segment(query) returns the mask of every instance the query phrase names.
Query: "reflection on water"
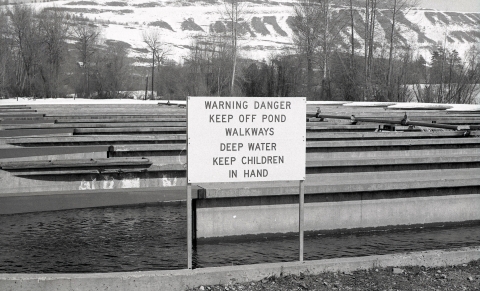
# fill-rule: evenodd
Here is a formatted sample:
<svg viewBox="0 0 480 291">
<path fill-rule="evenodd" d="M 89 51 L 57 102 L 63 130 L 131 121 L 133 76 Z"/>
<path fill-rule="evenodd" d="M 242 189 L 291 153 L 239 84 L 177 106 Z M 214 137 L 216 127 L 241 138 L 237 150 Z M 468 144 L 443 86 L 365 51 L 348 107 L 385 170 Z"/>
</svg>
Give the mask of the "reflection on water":
<svg viewBox="0 0 480 291">
<path fill-rule="evenodd" d="M 179 269 L 186 268 L 186 204 L 164 204 L 157 206 L 85 209 L 0 216 L 0 273 L 114 272 L 127 271 Z M 340 234 L 332 234 L 308 233 L 305 238 L 305 260 L 355 256 L 471 246 L 478 246 L 480 242 L 480 223 L 462 226 Z M 196 248 L 194 260 L 197 267 L 204 267 L 272 262 L 294 261 L 298 259 L 298 236 L 292 235 L 270 237 L 258 236 L 200 241 Z"/>
</svg>

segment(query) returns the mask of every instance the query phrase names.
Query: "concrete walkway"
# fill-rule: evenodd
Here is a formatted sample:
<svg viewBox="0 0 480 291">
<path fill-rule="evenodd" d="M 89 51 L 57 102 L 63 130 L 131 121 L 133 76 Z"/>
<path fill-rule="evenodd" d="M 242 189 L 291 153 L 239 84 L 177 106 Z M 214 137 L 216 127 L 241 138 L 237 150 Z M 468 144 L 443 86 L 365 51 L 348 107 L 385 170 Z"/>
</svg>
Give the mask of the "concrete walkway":
<svg viewBox="0 0 480 291">
<path fill-rule="evenodd" d="M 272 276 L 284 276 L 290 274 L 300 275 L 300 273 L 317 274 L 325 272 L 349 272 L 380 267 L 398 267 L 418 265 L 429 267 L 434 267 L 461 264 L 480 259 L 480 247 L 473 247 L 446 251 L 440 250 L 384 255 L 320 260 L 300 262 L 292 262 L 220 267 L 189 270 L 159 271 L 79 274 L 0 274 L 0 290 L 45 291 L 57 290 L 96 291 L 132 291 L 141 290 L 178 291 L 205 285 L 237 283 L 260 280 Z"/>
</svg>

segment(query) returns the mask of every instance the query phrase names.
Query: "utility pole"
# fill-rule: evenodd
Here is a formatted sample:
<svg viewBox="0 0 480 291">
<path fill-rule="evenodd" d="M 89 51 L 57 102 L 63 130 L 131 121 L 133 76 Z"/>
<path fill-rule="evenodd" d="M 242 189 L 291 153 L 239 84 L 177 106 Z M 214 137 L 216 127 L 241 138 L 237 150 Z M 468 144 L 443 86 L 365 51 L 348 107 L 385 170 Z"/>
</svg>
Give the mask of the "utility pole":
<svg viewBox="0 0 480 291">
<path fill-rule="evenodd" d="M 151 90 L 152 100 L 154 97 L 154 77 L 155 61 L 155 50 L 156 49 L 152 50 L 152 79 Z"/>
<path fill-rule="evenodd" d="M 144 100 L 147 100 L 148 90 L 148 74 L 146 77 L 146 82 L 145 93 Z"/>
</svg>

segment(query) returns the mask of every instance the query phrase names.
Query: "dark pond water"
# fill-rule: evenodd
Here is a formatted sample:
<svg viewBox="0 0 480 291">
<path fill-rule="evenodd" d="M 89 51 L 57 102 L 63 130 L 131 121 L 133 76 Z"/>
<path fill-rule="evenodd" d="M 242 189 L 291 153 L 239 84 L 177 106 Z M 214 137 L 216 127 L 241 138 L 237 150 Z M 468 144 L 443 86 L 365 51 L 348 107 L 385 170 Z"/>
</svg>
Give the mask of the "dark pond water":
<svg viewBox="0 0 480 291">
<path fill-rule="evenodd" d="M 186 268 L 187 261 L 186 248 L 186 204 L 164 204 L 156 206 L 84 209 L 0 216 L 0 273 L 28 273 L 109 272 L 178 269 Z M 305 260 L 393 253 L 480 245 L 480 222 L 468 225 L 367 232 L 339 234 L 307 233 L 305 239 Z M 293 261 L 298 260 L 298 235 L 286 235 L 284 236 L 269 236 L 238 237 L 234 239 L 208 240 L 199 241 L 194 256 L 194 264 L 199 267 Z"/>
</svg>

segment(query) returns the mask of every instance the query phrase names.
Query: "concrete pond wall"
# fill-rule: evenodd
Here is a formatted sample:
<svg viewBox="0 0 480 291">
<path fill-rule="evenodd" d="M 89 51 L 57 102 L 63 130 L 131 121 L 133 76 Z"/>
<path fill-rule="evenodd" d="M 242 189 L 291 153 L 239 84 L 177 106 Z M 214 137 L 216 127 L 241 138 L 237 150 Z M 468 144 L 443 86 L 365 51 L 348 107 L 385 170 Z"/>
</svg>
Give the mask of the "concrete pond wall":
<svg viewBox="0 0 480 291">
<path fill-rule="evenodd" d="M 324 231 L 369 228 L 379 228 L 430 224 L 452 222 L 462 222 L 480 220 L 480 194 L 475 194 L 399 198 L 373 199 L 371 195 L 366 193 L 356 195 L 348 200 L 314 202 L 316 197 L 306 196 L 304 215 L 304 231 Z M 253 199 L 239 198 L 229 202 L 228 206 L 218 200 L 205 202 L 197 200 L 196 219 L 196 228 L 197 238 L 206 238 L 241 235 L 272 233 L 293 233 L 298 232 L 299 222 L 299 208 L 298 203 L 291 203 L 299 199 L 291 196 L 283 196 L 270 199 Z M 480 193 L 480 187 L 469 189 L 476 193 Z"/>
</svg>

